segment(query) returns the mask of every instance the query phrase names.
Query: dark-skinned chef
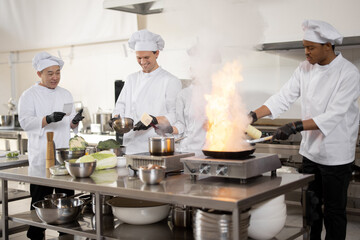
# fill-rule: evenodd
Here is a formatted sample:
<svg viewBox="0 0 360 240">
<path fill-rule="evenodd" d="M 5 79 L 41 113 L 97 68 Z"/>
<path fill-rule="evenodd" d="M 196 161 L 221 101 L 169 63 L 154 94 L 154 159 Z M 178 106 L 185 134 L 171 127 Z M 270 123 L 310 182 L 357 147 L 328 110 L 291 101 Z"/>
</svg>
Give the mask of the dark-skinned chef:
<svg viewBox="0 0 360 240">
<path fill-rule="evenodd" d="M 347 220 L 346 215 L 347 191 L 351 177 L 353 164 L 355 157 L 356 140 L 358 135 L 359 113 L 358 99 L 360 94 L 360 81 L 359 70 L 350 62 L 343 57 L 341 53 L 334 50 L 336 44 L 341 44 L 343 37 L 335 28 L 328 23 L 316 20 L 305 20 L 302 25 L 304 31 L 303 44 L 305 51 L 306 60 L 299 65 L 288 82 L 284 85 L 278 93 L 272 96 L 259 108 L 250 113 L 253 122 L 262 117 L 269 116 L 274 119 L 284 112 L 299 98 L 301 102 L 301 120 L 289 123 L 278 128 L 273 138 L 283 140 L 287 139 L 293 134 L 301 131 L 302 139 L 299 152 L 303 157 L 302 168 L 303 173 L 315 174 L 315 180 L 309 184 L 308 190 L 314 192 L 318 200 L 316 211 L 318 218 L 311 223 L 310 240 L 320 240 L 323 223 L 326 231 L 326 240 L 345 240 Z"/>
</svg>

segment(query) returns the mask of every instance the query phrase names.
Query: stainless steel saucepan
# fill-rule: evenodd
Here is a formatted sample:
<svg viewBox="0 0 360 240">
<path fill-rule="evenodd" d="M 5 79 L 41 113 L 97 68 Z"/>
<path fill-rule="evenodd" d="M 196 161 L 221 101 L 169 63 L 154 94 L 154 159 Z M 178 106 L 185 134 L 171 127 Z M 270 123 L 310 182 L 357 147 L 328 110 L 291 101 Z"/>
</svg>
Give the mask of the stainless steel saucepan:
<svg viewBox="0 0 360 240">
<path fill-rule="evenodd" d="M 166 156 L 174 154 L 175 149 L 175 141 L 174 137 L 150 137 L 149 140 L 149 151 L 151 155 L 162 156 Z"/>
</svg>

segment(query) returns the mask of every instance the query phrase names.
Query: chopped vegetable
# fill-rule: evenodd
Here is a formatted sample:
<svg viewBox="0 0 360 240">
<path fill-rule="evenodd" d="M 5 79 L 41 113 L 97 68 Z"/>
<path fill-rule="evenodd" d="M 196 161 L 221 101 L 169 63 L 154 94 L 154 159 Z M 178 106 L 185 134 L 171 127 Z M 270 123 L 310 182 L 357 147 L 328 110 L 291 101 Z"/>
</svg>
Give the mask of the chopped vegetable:
<svg viewBox="0 0 360 240">
<path fill-rule="evenodd" d="M 14 152 L 10 152 L 6 154 L 6 157 L 9 158 L 17 158 L 19 155 L 19 153 L 15 151 Z"/>
<path fill-rule="evenodd" d="M 90 155 L 85 155 L 76 160 L 76 164 L 77 163 L 93 162 L 96 161 L 94 157 Z"/>
<path fill-rule="evenodd" d="M 84 139 L 83 137 L 76 135 L 74 137 L 69 140 L 69 150 L 72 151 L 81 150 L 85 150 L 88 145 L 88 144 Z"/>
<path fill-rule="evenodd" d="M 111 149 L 118 148 L 122 145 L 115 140 L 113 139 L 107 139 L 109 140 L 101 141 L 99 142 L 97 146 L 98 148 L 102 150 L 106 150 Z"/>
</svg>

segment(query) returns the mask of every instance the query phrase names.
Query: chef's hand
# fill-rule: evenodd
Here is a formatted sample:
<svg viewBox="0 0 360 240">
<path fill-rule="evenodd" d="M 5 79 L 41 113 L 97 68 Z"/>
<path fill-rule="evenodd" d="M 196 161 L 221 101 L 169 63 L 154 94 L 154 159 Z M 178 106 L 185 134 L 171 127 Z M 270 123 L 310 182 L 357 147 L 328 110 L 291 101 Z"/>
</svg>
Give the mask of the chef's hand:
<svg viewBox="0 0 360 240">
<path fill-rule="evenodd" d="M 49 124 L 53 122 L 56 122 L 61 121 L 66 114 L 67 113 L 61 112 L 54 112 L 51 114 L 46 116 L 46 122 Z"/>
<path fill-rule="evenodd" d="M 258 120 L 256 113 L 252 111 L 250 111 L 250 114 L 249 112 L 248 116 L 251 120 L 251 124 L 252 124 Z"/>
<path fill-rule="evenodd" d="M 153 118 L 152 119 L 151 123 L 147 126 L 146 126 L 140 121 L 137 123 L 135 125 L 133 129 L 134 131 L 145 130 L 149 129 L 152 126 L 154 126 L 158 124 L 158 122 L 156 118 L 157 117 L 155 117 L 151 115 L 149 115 Z"/>
<path fill-rule="evenodd" d="M 290 123 L 289 123 L 277 129 L 277 130 L 274 135 L 272 140 L 277 139 L 284 140 L 288 139 L 290 135 L 295 134 L 298 132 L 304 131 L 303 130 L 303 125 L 302 121 L 298 121 Z"/>
<path fill-rule="evenodd" d="M 72 122 L 75 126 L 77 124 L 85 118 L 86 117 L 82 116 L 83 109 L 80 109 L 79 111 L 72 120 Z"/>
</svg>

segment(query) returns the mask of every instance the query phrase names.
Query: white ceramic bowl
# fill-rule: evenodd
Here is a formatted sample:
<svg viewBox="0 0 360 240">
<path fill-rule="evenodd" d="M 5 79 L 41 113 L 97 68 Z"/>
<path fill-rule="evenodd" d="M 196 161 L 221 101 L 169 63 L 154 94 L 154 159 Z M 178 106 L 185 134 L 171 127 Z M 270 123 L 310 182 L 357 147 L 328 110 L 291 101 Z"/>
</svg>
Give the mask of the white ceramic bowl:
<svg viewBox="0 0 360 240">
<path fill-rule="evenodd" d="M 258 208 L 252 209 L 250 210 L 251 218 L 255 219 L 272 218 L 270 217 L 282 216 L 286 214 L 286 205 L 285 203 L 282 205 L 277 205 L 276 207 L 270 208 L 271 207 L 263 208 Z"/>
<path fill-rule="evenodd" d="M 248 228 L 248 236 L 254 239 L 259 240 L 264 240 L 271 239 L 277 235 L 283 228 L 285 224 L 286 219 L 286 215 L 276 218 L 275 217 L 267 219 L 261 220 L 262 219 L 254 220 L 250 217 L 250 225 Z"/>
<path fill-rule="evenodd" d="M 261 208 L 269 207 L 271 208 L 277 205 L 283 205 L 285 202 L 285 196 L 283 195 L 281 195 L 277 197 L 260 203 L 259 204 L 255 204 L 252 208 L 256 208 L 263 207 Z"/>
<path fill-rule="evenodd" d="M 113 198 L 106 202 L 112 207 L 113 214 L 120 220 L 124 222 L 129 224 L 140 225 L 155 223 L 160 221 L 167 217 L 170 209 L 170 206 L 167 204 L 133 199 L 118 197 Z"/>
</svg>

